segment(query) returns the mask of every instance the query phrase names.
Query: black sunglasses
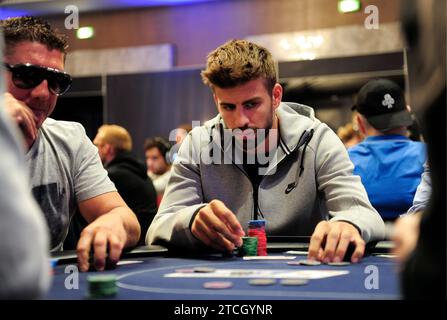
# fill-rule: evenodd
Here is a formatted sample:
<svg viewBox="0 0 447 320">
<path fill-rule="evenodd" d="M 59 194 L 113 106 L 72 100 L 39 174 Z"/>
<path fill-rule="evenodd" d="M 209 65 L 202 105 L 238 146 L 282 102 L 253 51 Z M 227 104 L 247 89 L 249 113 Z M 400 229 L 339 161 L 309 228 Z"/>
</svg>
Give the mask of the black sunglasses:
<svg viewBox="0 0 447 320">
<path fill-rule="evenodd" d="M 12 73 L 12 80 L 15 86 L 22 89 L 30 89 L 39 85 L 43 80 L 47 80 L 49 89 L 52 93 L 59 96 L 67 92 L 71 85 L 72 79 L 70 75 L 64 72 L 51 68 L 33 65 L 28 63 L 24 64 L 19 64 L 13 65 L 4 63 L 5 67 Z"/>
</svg>

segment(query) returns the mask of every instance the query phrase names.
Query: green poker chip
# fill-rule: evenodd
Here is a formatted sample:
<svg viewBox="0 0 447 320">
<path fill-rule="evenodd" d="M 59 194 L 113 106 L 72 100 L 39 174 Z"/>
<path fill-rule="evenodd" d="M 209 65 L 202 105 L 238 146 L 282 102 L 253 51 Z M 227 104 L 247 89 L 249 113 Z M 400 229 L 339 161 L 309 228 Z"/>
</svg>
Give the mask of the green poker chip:
<svg viewBox="0 0 447 320">
<path fill-rule="evenodd" d="M 106 298 L 115 296 L 118 292 L 118 288 L 116 284 L 117 279 L 116 275 L 94 275 L 87 278 L 88 284 L 88 289 L 87 296 L 94 299 L 97 298 Z"/>
<path fill-rule="evenodd" d="M 243 242 L 242 251 L 242 255 L 245 256 L 257 256 L 258 246 L 258 238 L 256 237 L 242 237 Z"/>
</svg>

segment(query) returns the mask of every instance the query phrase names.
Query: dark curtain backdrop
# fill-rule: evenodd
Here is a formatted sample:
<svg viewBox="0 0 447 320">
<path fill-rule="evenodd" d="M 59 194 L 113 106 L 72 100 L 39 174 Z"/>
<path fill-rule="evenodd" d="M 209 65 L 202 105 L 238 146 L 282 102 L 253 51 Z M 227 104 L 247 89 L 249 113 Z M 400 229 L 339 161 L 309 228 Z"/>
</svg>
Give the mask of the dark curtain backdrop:
<svg viewBox="0 0 447 320">
<path fill-rule="evenodd" d="M 106 108 L 104 123 L 117 124 L 126 128 L 132 136 L 134 145 L 133 149 L 135 154 L 140 158 L 144 158 L 143 144 L 145 139 L 152 136 L 163 136 L 168 138 L 170 131 L 176 128 L 179 124 L 195 121 L 203 122 L 215 116 L 217 112 L 215 107 L 210 89 L 202 83 L 200 76 L 200 69 L 166 72 L 110 76 L 107 77 L 107 94 L 105 104 Z"/>
</svg>

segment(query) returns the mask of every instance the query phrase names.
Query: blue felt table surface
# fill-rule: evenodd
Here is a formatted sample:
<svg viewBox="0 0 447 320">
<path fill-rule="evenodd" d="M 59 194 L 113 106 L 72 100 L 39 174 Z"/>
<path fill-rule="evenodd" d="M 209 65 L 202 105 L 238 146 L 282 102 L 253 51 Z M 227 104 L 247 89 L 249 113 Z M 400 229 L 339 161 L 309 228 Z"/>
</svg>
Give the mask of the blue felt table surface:
<svg viewBox="0 0 447 320">
<path fill-rule="evenodd" d="M 245 261 L 238 257 L 223 257 L 214 255 L 195 258 L 182 258 L 167 256 L 137 257 L 124 259 L 143 261 L 142 263 L 122 265 L 113 270 L 107 270 L 103 274 L 117 274 L 118 293 L 113 299 L 187 300 L 291 300 L 314 299 L 335 299 L 376 300 L 400 299 L 398 272 L 397 264 L 393 259 L 373 256 L 366 257 L 358 264 L 340 267 L 324 265 L 313 267 L 288 265 L 286 261 Z M 249 284 L 247 278 L 172 278 L 164 277 L 165 274 L 172 273 L 177 269 L 193 267 L 201 266 L 222 269 L 270 269 L 293 270 L 348 270 L 350 274 L 321 279 L 310 280 L 306 286 L 283 286 L 277 281 L 276 285 L 266 286 L 253 286 Z M 72 274 L 75 264 L 65 264 L 61 260 L 54 270 L 53 283 L 46 299 L 86 299 L 87 289 L 87 276 L 101 273 L 95 272 L 79 273 L 79 287 L 70 289 L 77 278 Z M 233 287 L 229 289 L 212 290 L 203 288 L 203 283 L 209 281 L 233 281 Z M 376 277 L 376 288 L 370 288 L 372 271 Z M 297 256 L 297 260 L 305 257 Z"/>
</svg>

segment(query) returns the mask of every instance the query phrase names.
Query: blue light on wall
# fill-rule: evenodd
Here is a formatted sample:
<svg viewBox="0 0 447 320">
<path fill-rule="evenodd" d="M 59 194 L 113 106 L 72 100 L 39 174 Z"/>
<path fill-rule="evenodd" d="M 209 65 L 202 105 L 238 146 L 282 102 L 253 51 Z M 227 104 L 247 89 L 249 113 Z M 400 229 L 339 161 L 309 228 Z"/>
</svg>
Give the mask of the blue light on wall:
<svg viewBox="0 0 447 320">
<path fill-rule="evenodd" d="M 21 10 L 10 9 L 0 8 L 0 20 L 1 20 L 12 17 L 17 17 L 21 16 L 32 15 L 31 11 Z"/>
<path fill-rule="evenodd" d="M 118 1 L 123 5 L 132 7 L 137 6 L 143 6 L 172 5 L 189 4 L 202 2 L 217 1 L 215 0 L 120 0 L 122 1 Z"/>
</svg>

